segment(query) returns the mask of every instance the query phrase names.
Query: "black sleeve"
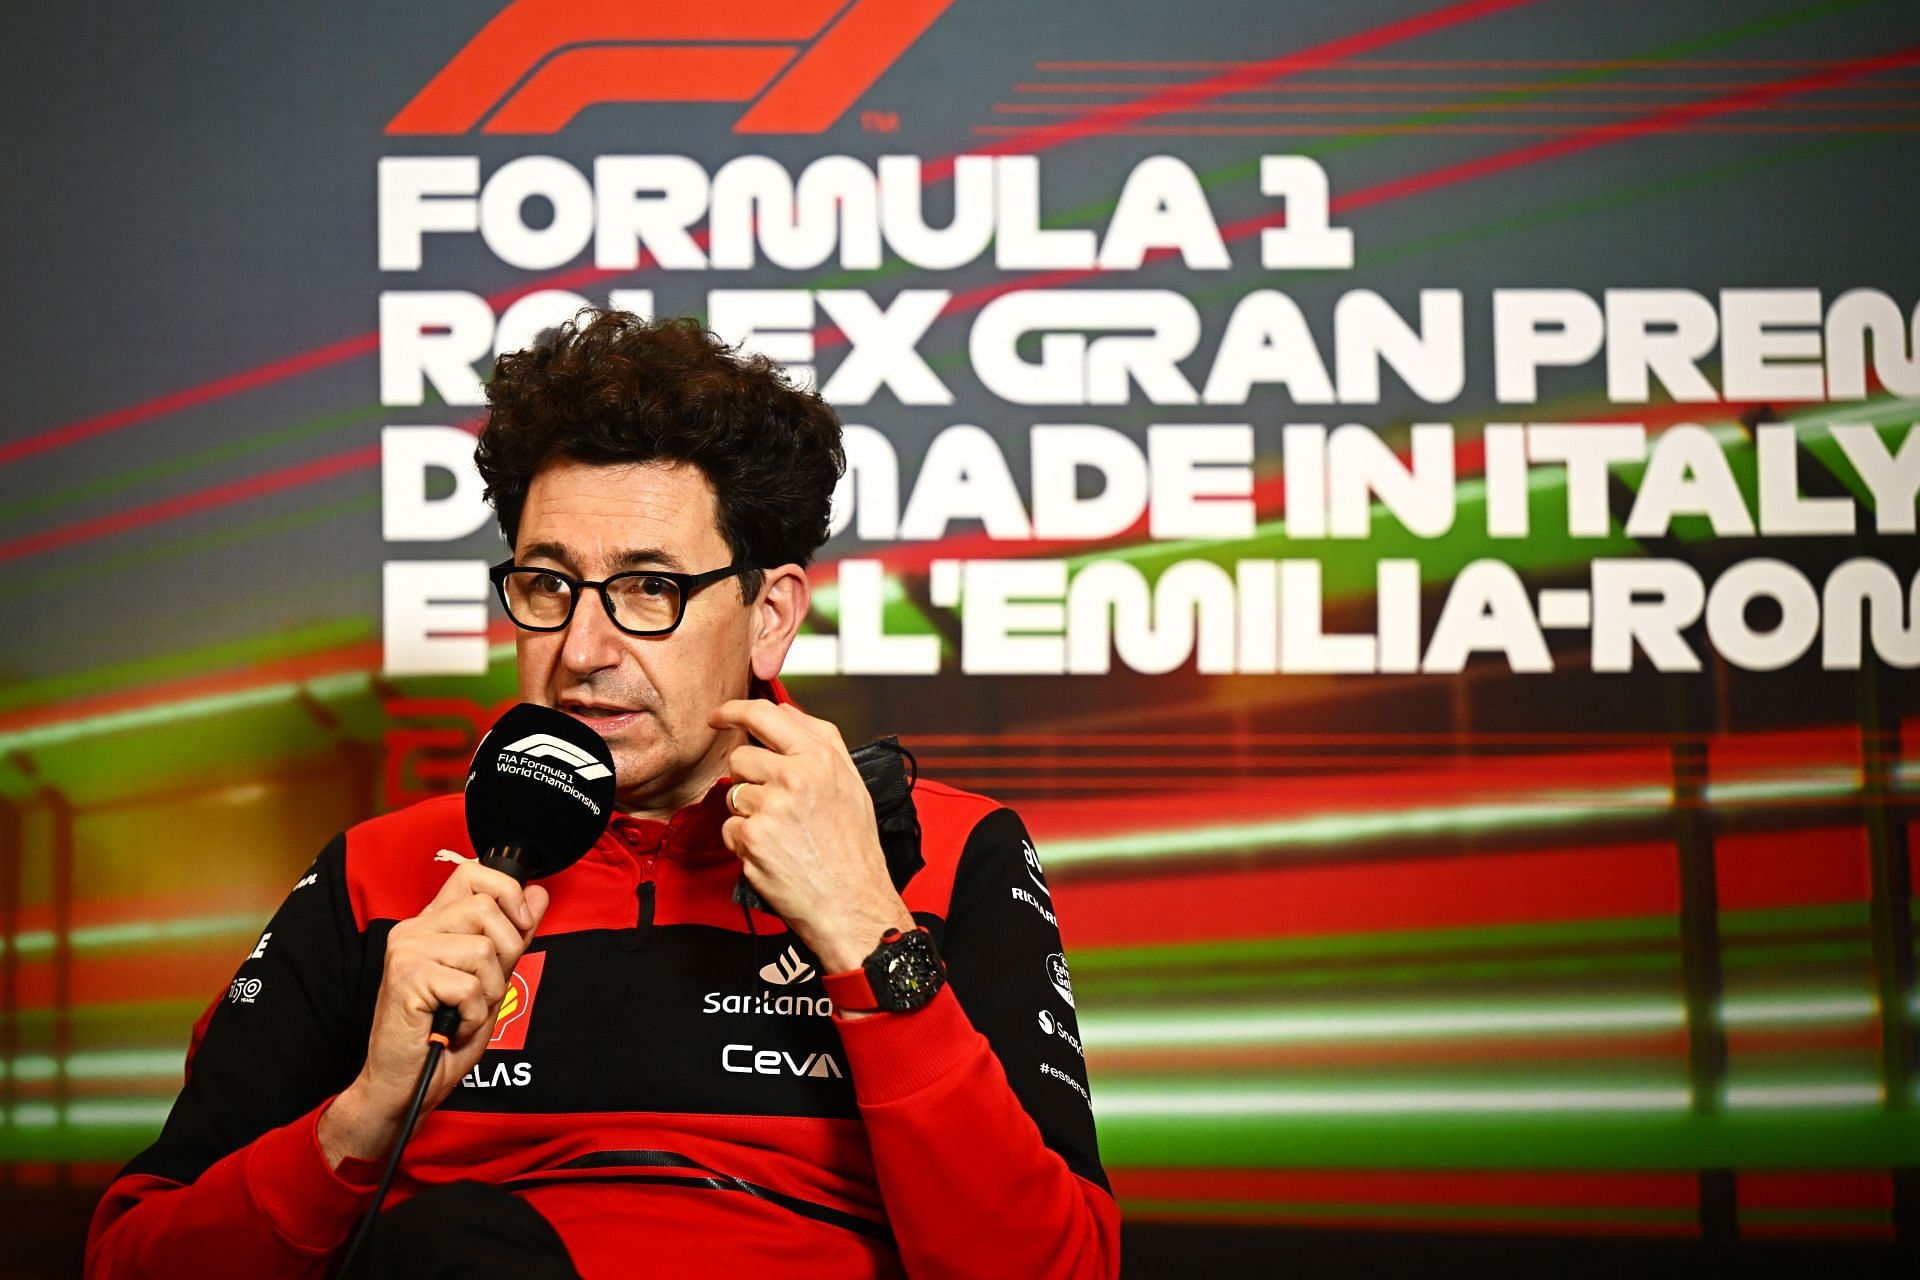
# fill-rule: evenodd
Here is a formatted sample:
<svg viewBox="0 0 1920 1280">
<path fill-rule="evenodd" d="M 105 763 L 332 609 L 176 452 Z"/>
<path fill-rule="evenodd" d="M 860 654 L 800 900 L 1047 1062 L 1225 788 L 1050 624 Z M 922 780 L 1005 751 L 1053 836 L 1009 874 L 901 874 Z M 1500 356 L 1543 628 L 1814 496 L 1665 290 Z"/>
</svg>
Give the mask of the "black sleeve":
<svg viewBox="0 0 1920 1280">
<path fill-rule="evenodd" d="M 186 1082 L 156 1142 L 133 1159 L 121 1174 L 150 1174 L 189 1184 L 211 1165 L 269 1130 L 289 1123 L 350 1084 L 364 1063 L 370 1023 L 360 996 L 367 947 L 355 921 L 347 893 L 344 835 L 335 838 L 298 880 L 242 963 L 214 1012 L 190 1065 Z"/>
<path fill-rule="evenodd" d="M 1077 1023 L 1071 979 L 1050 894 L 1037 853 L 1018 815 L 1003 807 L 981 820 L 969 835 L 957 869 L 941 950 L 948 966 L 948 979 L 971 1024 L 986 1037 L 1023 1109 L 1034 1119 L 1045 1144 L 1061 1156 L 1071 1171 L 1105 1189 L 1109 1187 L 1099 1159 L 1089 1085 Z"/>
</svg>

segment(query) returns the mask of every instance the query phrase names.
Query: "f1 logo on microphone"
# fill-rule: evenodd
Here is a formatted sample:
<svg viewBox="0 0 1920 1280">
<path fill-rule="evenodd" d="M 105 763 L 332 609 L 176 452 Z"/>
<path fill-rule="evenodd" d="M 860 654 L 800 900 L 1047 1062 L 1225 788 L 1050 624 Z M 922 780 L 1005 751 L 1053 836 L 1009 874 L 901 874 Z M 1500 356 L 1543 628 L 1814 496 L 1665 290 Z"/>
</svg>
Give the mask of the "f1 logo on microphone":
<svg viewBox="0 0 1920 1280">
<path fill-rule="evenodd" d="M 612 771 L 576 745 L 548 734 L 536 733 L 522 738 L 502 748 L 502 752 L 517 752 L 534 757 L 548 757 L 557 759 L 573 768 L 582 778 L 591 780 L 608 776 Z"/>
<path fill-rule="evenodd" d="M 602 103 L 752 102 L 733 130 L 741 134 L 818 134 L 834 123 L 950 5 L 952 0 L 761 0 L 704 5 L 647 5 L 566 0 L 516 0 L 487 23 L 386 126 L 389 135 L 442 135 L 468 133 L 485 118 L 484 133 L 532 135 L 557 133 L 585 108 Z"/>
</svg>

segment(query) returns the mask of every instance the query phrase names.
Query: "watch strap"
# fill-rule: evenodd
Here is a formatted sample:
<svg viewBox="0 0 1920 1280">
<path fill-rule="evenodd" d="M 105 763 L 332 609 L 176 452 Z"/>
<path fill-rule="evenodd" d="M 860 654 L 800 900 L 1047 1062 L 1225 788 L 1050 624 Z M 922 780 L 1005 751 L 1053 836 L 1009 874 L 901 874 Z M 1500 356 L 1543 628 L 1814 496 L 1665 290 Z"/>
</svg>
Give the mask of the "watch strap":
<svg viewBox="0 0 1920 1280">
<path fill-rule="evenodd" d="M 869 977 L 864 969 L 823 975 L 821 980 L 824 991 L 835 1010 L 857 1012 L 878 1011 L 881 1007 L 873 991 Z"/>
</svg>

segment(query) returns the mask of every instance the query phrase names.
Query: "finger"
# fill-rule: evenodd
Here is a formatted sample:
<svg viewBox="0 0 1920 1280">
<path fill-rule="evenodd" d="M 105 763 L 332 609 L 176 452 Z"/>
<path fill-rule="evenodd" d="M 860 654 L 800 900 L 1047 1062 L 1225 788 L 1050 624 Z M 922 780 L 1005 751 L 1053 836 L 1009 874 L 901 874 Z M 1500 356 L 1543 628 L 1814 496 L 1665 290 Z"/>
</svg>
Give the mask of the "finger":
<svg viewBox="0 0 1920 1280">
<path fill-rule="evenodd" d="M 737 699 L 722 703 L 712 714 L 708 723 L 714 728 L 741 728 L 775 751 L 785 755 L 802 749 L 813 739 L 795 719 L 785 714 L 785 709 L 764 699 Z"/>
<path fill-rule="evenodd" d="M 737 857 L 743 855 L 745 844 L 746 819 L 739 817 L 731 817 L 723 825 L 721 831 L 722 842 L 726 849 Z"/>
<path fill-rule="evenodd" d="M 430 968 L 448 968 L 470 973 L 479 980 L 483 994 L 492 1002 L 503 998 L 506 990 L 508 966 L 504 965 L 487 938 L 471 934 L 438 934 L 419 939 L 414 946 L 415 954 Z"/>
<path fill-rule="evenodd" d="M 462 862 L 448 878 L 427 908 L 431 910 L 457 902 L 473 894 L 483 894 L 494 899 L 519 928 L 529 928 L 534 920 L 526 908 L 524 892 L 518 882 L 505 873 L 473 863 Z"/>
<path fill-rule="evenodd" d="M 782 757 L 774 752 L 760 746 L 744 745 L 733 750 L 728 757 L 728 774 L 734 781 L 761 783 L 773 781 L 777 777 Z"/>
<path fill-rule="evenodd" d="M 459 968 L 441 965 L 428 967 L 420 976 L 424 992 L 434 1009 L 442 1006 L 454 1008 L 459 1013 L 460 1023 L 455 1039 L 462 1042 L 486 1024 L 497 1002 L 488 999 L 480 980 L 476 975 Z"/>
<path fill-rule="evenodd" d="M 482 895 L 472 895 L 463 901 L 429 914 L 420 922 L 437 935 L 477 935 L 486 940 L 502 964 L 509 966 L 518 959 L 526 944 L 526 935 L 508 919 L 494 900 Z"/>
<path fill-rule="evenodd" d="M 729 811 L 739 818 L 751 817 L 758 810 L 759 802 L 763 798 L 764 786 L 739 781 L 730 787 L 727 797 Z"/>
</svg>

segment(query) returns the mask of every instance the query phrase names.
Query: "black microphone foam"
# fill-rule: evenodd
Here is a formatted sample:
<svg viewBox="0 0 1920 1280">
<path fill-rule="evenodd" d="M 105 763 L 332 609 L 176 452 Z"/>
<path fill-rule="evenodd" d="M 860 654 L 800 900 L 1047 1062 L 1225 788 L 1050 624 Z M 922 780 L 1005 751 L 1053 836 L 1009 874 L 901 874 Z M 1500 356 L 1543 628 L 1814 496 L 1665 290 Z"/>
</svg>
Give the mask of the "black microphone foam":
<svg viewBox="0 0 1920 1280">
<path fill-rule="evenodd" d="M 600 838 L 612 816 L 617 791 L 612 757 L 604 740 L 592 729 L 558 710 L 523 702 L 506 712 L 483 738 L 475 752 L 465 788 L 465 817 L 472 846 L 485 865 L 509 872 L 522 881 L 555 874 L 579 859 Z"/>
</svg>

